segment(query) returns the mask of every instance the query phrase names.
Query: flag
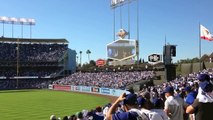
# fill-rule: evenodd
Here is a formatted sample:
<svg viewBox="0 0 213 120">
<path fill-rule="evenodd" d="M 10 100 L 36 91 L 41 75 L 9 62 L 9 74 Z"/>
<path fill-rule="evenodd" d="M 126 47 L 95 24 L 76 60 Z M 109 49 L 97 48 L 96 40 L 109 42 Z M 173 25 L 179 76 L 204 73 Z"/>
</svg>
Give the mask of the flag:
<svg viewBox="0 0 213 120">
<path fill-rule="evenodd" d="M 213 41 L 213 37 L 207 28 L 206 28 L 202 25 L 200 25 L 200 35 L 201 39 L 208 40 L 209 41 Z"/>
</svg>

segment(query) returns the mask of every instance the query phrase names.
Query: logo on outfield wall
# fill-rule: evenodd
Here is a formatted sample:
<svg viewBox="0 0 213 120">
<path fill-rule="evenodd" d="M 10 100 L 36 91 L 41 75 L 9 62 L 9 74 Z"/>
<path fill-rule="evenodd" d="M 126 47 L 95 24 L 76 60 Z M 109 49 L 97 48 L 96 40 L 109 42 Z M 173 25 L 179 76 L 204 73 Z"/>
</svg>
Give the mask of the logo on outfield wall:
<svg viewBox="0 0 213 120">
<path fill-rule="evenodd" d="M 92 92 L 100 93 L 99 92 L 99 88 L 95 87 L 93 87 L 91 88 Z"/>
<path fill-rule="evenodd" d="M 152 54 L 148 56 L 148 61 L 151 62 L 157 62 L 161 61 L 161 55 L 157 54 Z"/>
<path fill-rule="evenodd" d="M 106 94 L 110 94 L 110 89 L 108 88 L 101 88 L 101 93 Z"/>
</svg>

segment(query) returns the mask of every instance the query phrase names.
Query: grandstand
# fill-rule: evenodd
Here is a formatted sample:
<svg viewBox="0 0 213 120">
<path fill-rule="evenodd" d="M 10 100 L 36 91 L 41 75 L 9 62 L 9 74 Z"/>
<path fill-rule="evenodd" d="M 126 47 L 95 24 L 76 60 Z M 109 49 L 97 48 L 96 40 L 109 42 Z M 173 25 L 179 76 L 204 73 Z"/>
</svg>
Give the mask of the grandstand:
<svg viewBox="0 0 213 120">
<path fill-rule="evenodd" d="M 1 66 L 0 73 L 0 83 L 1 81 L 0 89 L 4 89 L 25 88 L 38 88 L 42 86 L 46 85 L 52 80 L 65 74 L 69 74 L 75 70 L 75 51 L 68 49 L 68 41 L 65 39 L 29 39 L 9 38 L 1 37 L 0 40 L 0 68 Z"/>
</svg>

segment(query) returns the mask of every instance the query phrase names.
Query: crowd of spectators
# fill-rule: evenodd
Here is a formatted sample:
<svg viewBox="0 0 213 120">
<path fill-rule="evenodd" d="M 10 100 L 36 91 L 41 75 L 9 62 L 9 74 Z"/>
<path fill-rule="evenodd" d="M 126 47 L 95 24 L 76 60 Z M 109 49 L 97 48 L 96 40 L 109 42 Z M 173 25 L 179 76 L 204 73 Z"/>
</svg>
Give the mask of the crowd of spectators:
<svg viewBox="0 0 213 120">
<path fill-rule="evenodd" d="M 51 84 L 52 81 L 51 80 L 37 79 L 19 79 L 17 84 L 17 80 L 13 79 L 13 80 L 2 79 L 1 81 L 0 79 L 0 90 L 4 90 L 17 89 L 43 89 L 41 88 L 45 89 L 43 88 L 47 89 L 49 84 Z M 18 83 L 18 87 L 17 85 Z"/>
<path fill-rule="evenodd" d="M 155 75 L 156 74 L 152 71 L 136 71 L 132 72 L 106 72 L 90 73 L 86 73 L 78 72 L 73 74 L 69 76 L 58 80 L 53 83 L 53 84 L 66 85 L 76 85 L 89 86 L 93 86 L 111 88 L 124 88 L 129 85 L 139 81 L 142 80 L 148 80 L 152 79 Z"/>
<path fill-rule="evenodd" d="M 59 68 L 55 67 L 53 69 L 51 68 L 38 68 L 30 69 L 32 68 L 19 69 L 18 76 L 17 74 L 17 70 L 15 69 L 10 68 L 9 70 L 9 68 L 5 68 L 0 70 L 0 77 L 12 77 L 19 76 L 24 77 L 22 76 L 27 77 L 39 77 L 37 78 L 44 77 L 54 75 L 59 72 L 62 68 L 58 67 Z"/>
<path fill-rule="evenodd" d="M 17 59 L 17 51 L 19 51 L 19 61 L 26 62 L 53 62 L 59 60 L 64 54 L 68 47 L 66 44 L 44 44 L 22 43 L 18 45 L 15 43 L 0 43 L 0 50 L 1 48 L 0 54 L 1 58 L 0 59 L 2 61 L 16 61 Z"/>
<path fill-rule="evenodd" d="M 59 66 L 59 61 L 68 49 L 68 45 L 67 44 L 47 43 L 32 43 L 22 42 L 18 44 L 17 43 L 13 41 L 14 42 L 0 42 L 0 65 L 2 69 L 0 71 L 0 77 L 4 77 L 25 76 L 35 76 L 40 77 L 51 76 L 51 75 L 56 73 L 62 69 L 63 68 Z M 44 68 L 47 66 L 51 66 L 51 68 Z M 16 63 L 18 59 L 19 63 Z M 17 76 L 17 72 L 18 70 L 18 75 Z"/>
<path fill-rule="evenodd" d="M 177 77 L 174 81 L 166 82 L 160 85 L 152 86 L 145 86 L 142 90 L 138 92 L 134 92 L 133 90 L 129 90 L 130 94 L 123 94 L 113 103 L 108 104 L 102 107 L 98 107 L 94 110 L 86 111 L 88 110 L 83 110 L 75 114 L 61 118 L 59 119 L 66 120 L 209 120 L 213 118 L 213 114 L 210 112 L 213 107 L 213 69 L 207 69 L 209 70 L 204 70 L 198 73 L 192 73 L 185 77 L 181 76 Z M 57 116 L 52 115 L 49 120 L 58 120 Z"/>
</svg>

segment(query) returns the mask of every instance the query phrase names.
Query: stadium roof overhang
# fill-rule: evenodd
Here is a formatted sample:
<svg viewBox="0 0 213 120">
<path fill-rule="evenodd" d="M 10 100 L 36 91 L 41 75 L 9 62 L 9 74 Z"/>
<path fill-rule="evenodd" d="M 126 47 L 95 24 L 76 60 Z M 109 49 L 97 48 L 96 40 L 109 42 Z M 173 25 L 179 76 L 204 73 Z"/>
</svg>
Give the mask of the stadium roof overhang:
<svg viewBox="0 0 213 120">
<path fill-rule="evenodd" d="M 21 42 L 19 43 L 24 43 L 28 44 L 26 43 L 35 44 L 68 44 L 69 42 L 65 39 L 35 39 L 27 38 L 29 39 L 25 38 L 9 38 L 1 37 L 0 40 L 0 42 L 5 43 L 14 43 Z"/>
</svg>

